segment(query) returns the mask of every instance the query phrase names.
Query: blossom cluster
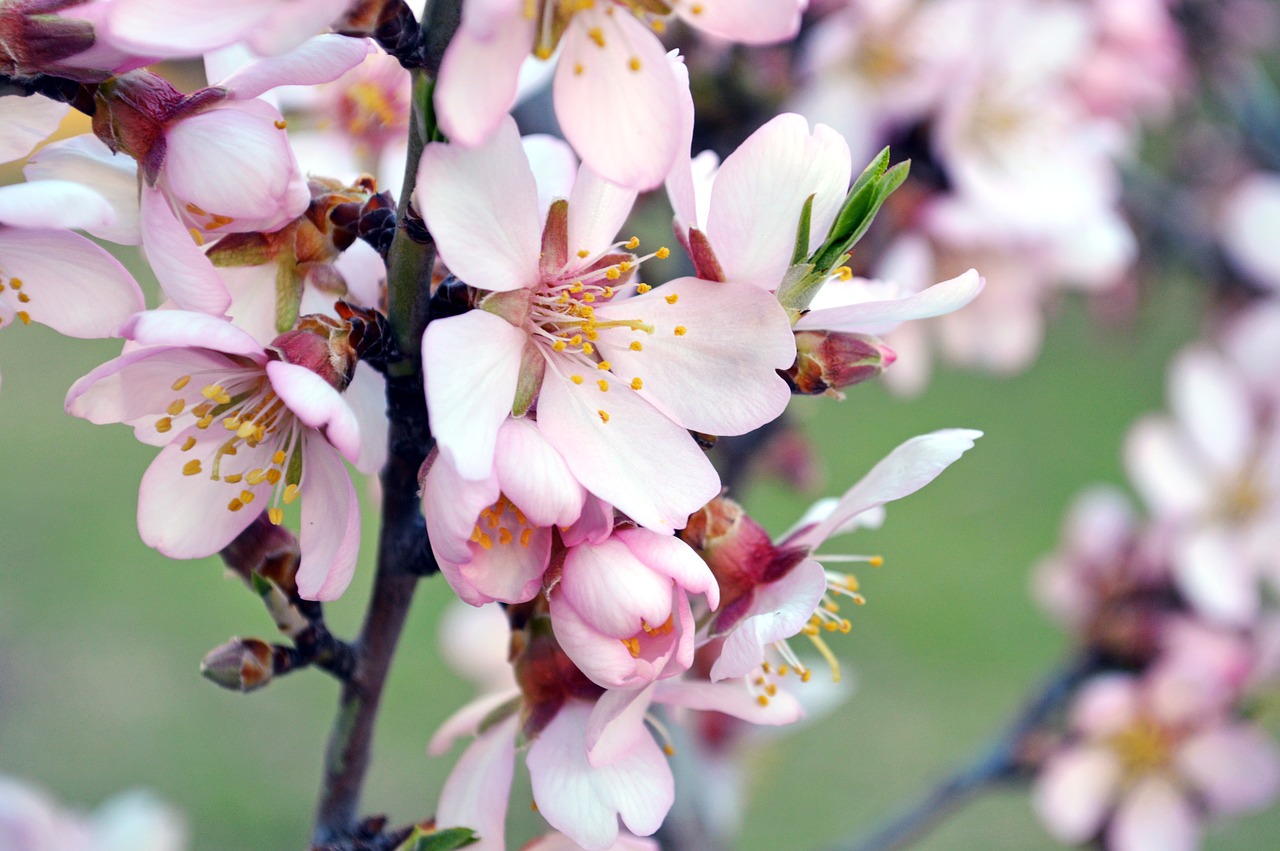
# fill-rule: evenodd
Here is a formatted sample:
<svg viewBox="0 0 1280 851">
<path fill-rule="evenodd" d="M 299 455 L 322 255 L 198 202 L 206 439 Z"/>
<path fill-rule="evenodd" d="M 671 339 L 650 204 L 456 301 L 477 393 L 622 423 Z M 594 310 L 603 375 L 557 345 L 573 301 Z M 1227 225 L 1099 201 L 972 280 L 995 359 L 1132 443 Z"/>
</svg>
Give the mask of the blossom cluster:
<svg viewBox="0 0 1280 851">
<path fill-rule="evenodd" d="M 720 713 L 760 725 L 788 725 L 804 713 L 779 678 L 811 679 L 810 665 L 787 641 L 800 636 L 839 670 L 821 634 L 850 629 L 838 600 L 862 598 L 839 563 L 877 558 L 819 553 L 828 537 L 881 520 L 881 506 L 921 489 L 970 448 L 981 432 L 951 428 L 907 440 L 837 501 L 823 504 L 775 542 L 728 497 L 705 449 L 719 437 L 747 435 L 779 417 L 795 394 L 832 394 L 882 373 L 897 357 L 880 338 L 904 322 L 948 314 L 973 301 L 985 284 L 974 269 L 915 292 L 855 277 L 847 264 L 854 245 L 907 172 L 882 153 L 866 168 L 837 131 L 789 112 L 767 121 L 719 164 L 693 150 L 696 114 L 683 58 L 660 41 L 669 23 L 743 44 L 782 43 L 797 34 L 805 2 L 467 2 L 429 87 L 417 11 L 402 3 L 11 0 L 0 5 L 9 86 L 0 143 L 9 159 L 26 158 L 24 183 L 0 194 L 0 324 L 42 322 L 71 335 L 123 337 L 123 351 L 70 388 L 66 411 L 95 423 L 123 423 L 160 452 L 142 477 L 137 516 L 141 539 L 171 558 L 236 557 L 297 525 L 296 562 L 286 577 L 249 576 L 287 636 L 316 640 L 316 604 L 343 594 L 360 557 L 360 506 L 347 464 L 372 474 L 406 450 L 387 432 L 411 383 L 430 432 L 413 448 L 431 562 L 463 602 L 506 615 L 486 633 L 506 648 L 491 693 L 460 711 L 431 744 L 438 752 L 462 734 L 476 735 L 442 791 L 434 826 L 475 829 L 482 848 L 501 848 L 516 751 L 523 751 L 538 812 L 561 835 L 541 841 L 601 850 L 657 832 L 676 795 L 656 705 Z M 249 691 L 298 660 L 259 642 L 235 640 L 205 659 L 210 678 Z M 640 194 L 662 188 L 670 201 L 681 259 L 625 230 Z M 522 90 L 550 77 L 562 139 L 522 135 L 508 112 Z M 104 248 L 73 231 L 140 249 L 164 296 L 150 311 L 134 278 Z M 160 59 L 202 59 L 209 84 L 186 93 L 148 66 Z M 72 108 L 91 117 L 87 132 L 46 142 Z M 422 267 L 403 271 L 406 250 Z"/>
<path fill-rule="evenodd" d="M 1169 370 L 1169 414 L 1145 416 L 1130 429 L 1123 454 L 1131 482 L 1147 510 L 1142 517 L 1122 493 L 1109 487 L 1090 490 L 1078 499 L 1065 524 L 1061 549 L 1038 567 L 1035 589 L 1046 609 L 1072 631 L 1087 662 L 1088 676 L 1077 688 L 1058 743 L 1045 755 L 1035 787 L 1035 807 L 1053 837 L 1070 844 L 1098 838 L 1107 849 L 1196 848 L 1206 819 L 1261 809 L 1280 796 L 1280 747 L 1251 716 L 1258 695 L 1273 687 L 1280 672 L 1280 613 L 1273 604 L 1280 579 L 1276 558 L 1280 519 L 1276 379 L 1280 366 L 1274 342 L 1280 315 L 1266 298 L 1233 319 L 1215 343 L 1196 342 L 1179 353 Z"/>
</svg>

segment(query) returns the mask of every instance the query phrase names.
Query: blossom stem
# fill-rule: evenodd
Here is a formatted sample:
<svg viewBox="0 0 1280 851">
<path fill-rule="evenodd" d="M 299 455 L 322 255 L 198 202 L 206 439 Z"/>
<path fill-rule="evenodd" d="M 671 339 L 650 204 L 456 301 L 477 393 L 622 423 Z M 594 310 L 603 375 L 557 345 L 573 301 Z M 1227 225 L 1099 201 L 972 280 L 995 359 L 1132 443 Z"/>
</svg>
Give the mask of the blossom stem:
<svg viewBox="0 0 1280 851">
<path fill-rule="evenodd" d="M 312 838 L 313 845 L 324 846 L 346 841 L 358 831 L 360 796 L 369 765 L 373 733 L 384 686 L 419 578 L 435 571 L 418 498 L 418 472 L 432 444 L 419 365 L 420 339 L 427 323 L 435 245 L 417 240 L 409 227 L 410 201 L 423 148 L 434 134 L 429 73 L 434 71 L 432 45 L 447 43 L 459 21 L 461 0 L 435 0 L 429 7 L 426 29 L 428 69 L 413 71 L 413 98 L 405 176 L 397 213 L 397 227 L 388 256 L 388 320 L 403 359 L 388 365 L 388 462 L 382 473 L 382 522 L 373 592 L 356 647 L 356 665 L 352 678 L 344 684 L 328 746 Z"/>
<path fill-rule="evenodd" d="M 1011 722 L 978 757 L 939 782 L 920 799 L 869 835 L 856 842 L 838 845 L 832 851 L 889 851 L 908 847 L 921 838 L 974 797 L 998 784 L 1024 778 L 1032 765 L 1027 753 L 1028 739 L 1061 709 L 1083 680 L 1098 668 L 1098 660 L 1089 654 L 1069 662 L 1046 681 L 1042 688 L 1029 699 Z"/>
</svg>

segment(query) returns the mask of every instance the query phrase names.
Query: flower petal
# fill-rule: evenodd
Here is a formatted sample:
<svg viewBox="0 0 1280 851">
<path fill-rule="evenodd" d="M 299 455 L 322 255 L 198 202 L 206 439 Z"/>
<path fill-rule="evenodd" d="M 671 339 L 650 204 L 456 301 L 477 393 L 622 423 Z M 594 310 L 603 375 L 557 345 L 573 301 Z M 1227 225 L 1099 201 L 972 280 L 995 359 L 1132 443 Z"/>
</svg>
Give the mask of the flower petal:
<svg viewBox="0 0 1280 851">
<path fill-rule="evenodd" d="M 695 278 L 679 278 L 647 293 L 599 308 L 595 314 L 604 320 L 640 317 L 654 329 L 652 334 L 638 334 L 628 328 L 603 329 L 596 344 L 616 375 L 627 382 L 640 377 L 645 391 L 686 428 L 715 435 L 743 434 L 777 418 L 790 402 L 791 392 L 776 370 L 789 368 L 795 360 L 795 341 L 787 315 L 772 294 L 748 285 L 706 282 Z M 643 348 L 639 352 L 630 347 L 637 339 Z"/>
<path fill-rule="evenodd" d="M 142 346 L 197 347 L 219 352 L 247 357 L 259 364 L 265 364 L 267 357 L 265 350 L 247 333 L 226 320 L 203 313 L 183 310 L 157 310 L 138 313 L 129 319 L 120 330 L 122 335 Z"/>
<path fill-rule="evenodd" d="M 974 441 L 982 435 L 980 431 L 964 429 L 947 429 L 912 438 L 896 448 L 842 496 L 835 510 L 825 519 L 786 543 L 815 549 L 849 519 L 869 509 L 911 494 L 924 487 L 974 445 Z"/>
<path fill-rule="evenodd" d="M 1255 416 L 1247 388 L 1240 373 L 1230 367 L 1224 358 L 1205 347 L 1196 346 L 1186 349 L 1179 354 L 1170 371 L 1169 396 L 1171 408 L 1199 452 L 1223 475 L 1237 475 L 1245 470 L 1255 443 L 1254 424 Z"/>
<path fill-rule="evenodd" d="M 578 385 L 554 372 L 558 365 L 549 361 L 538 404 L 538 423 L 543 435 L 564 457 L 575 477 L 591 492 L 647 528 L 668 534 L 685 525 L 689 515 L 710 500 L 719 491 L 719 479 L 713 467 L 685 429 L 668 419 L 632 391 L 620 387 L 618 392 L 603 394 L 592 384 Z M 608 422 L 599 414 L 605 411 Z"/>
<path fill-rule="evenodd" d="M 507 291 L 530 287 L 536 282 L 541 241 L 537 186 L 522 149 L 514 120 L 505 117 L 488 141 L 473 149 L 454 144 L 430 143 L 423 152 L 417 183 L 417 197 L 426 223 L 436 241 L 440 255 L 452 273 L 470 286 L 493 291 Z"/>
<path fill-rule="evenodd" d="M 260 59 L 213 84 L 226 89 L 231 98 L 241 100 L 255 98 L 273 88 L 288 85 L 314 85 L 333 81 L 362 62 L 373 50 L 368 40 L 333 34 L 324 34 L 312 38 L 287 53 Z"/>
<path fill-rule="evenodd" d="M 24 157 L 56 130 L 70 109 L 70 105 L 37 95 L 27 97 L 6 97 L 0 100 L 0 162 L 9 162 Z"/>
<path fill-rule="evenodd" d="M 624 543 L 634 556 L 650 569 L 670 578 L 681 588 L 691 594 L 705 594 L 711 609 L 717 609 L 719 602 L 719 587 L 708 565 L 682 540 L 673 536 L 658 534 L 643 528 L 624 528 L 617 531 L 614 536 Z"/>
<path fill-rule="evenodd" d="M 586 251 L 590 255 L 596 255 L 610 246 L 629 215 L 638 193 L 601 177 L 584 163 L 578 170 L 569 199 L 568 214 L 568 250 L 571 257 L 576 253 Z"/>
<path fill-rule="evenodd" d="M 1121 777 L 1121 766 L 1113 754 L 1104 747 L 1083 747 L 1066 751 L 1049 759 L 1034 788 L 1033 799 L 1035 810 L 1051 835 L 1060 842 L 1071 844 L 1083 843 L 1097 833 L 1114 800 Z"/>
<path fill-rule="evenodd" d="M 297 575 L 299 595 L 304 599 L 326 601 L 339 598 L 350 582 L 358 560 L 361 529 L 360 509 L 353 485 L 341 458 L 332 446 L 313 437 L 303 443 L 303 477 L 300 484 L 302 502 L 300 535 L 301 561 Z"/>
<path fill-rule="evenodd" d="M 230 306 L 230 295 L 211 262 L 197 246 L 190 233 L 175 216 L 160 188 L 143 186 L 141 196 L 141 234 L 145 253 L 162 288 L 179 308 L 220 315 Z"/>
<path fill-rule="evenodd" d="M 354 462 L 360 457 L 361 443 L 358 423 L 354 413 L 341 394 L 325 380 L 308 368 L 280 361 L 271 361 L 266 364 L 266 371 L 274 391 L 303 424 L 319 432 L 350 461 Z"/>
<path fill-rule="evenodd" d="M 811 133 L 805 117 L 791 113 L 777 116 L 753 133 L 719 168 L 712 190 L 706 232 L 729 280 L 775 290 L 791 262 L 800 215 L 807 198 L 815 195 L 812 209 L 810 251 L 823 241 L 848 189 L 852 169 L 850 152 L 843 138 L 824 125 L 816 125 Z"/>
<path fill-rule="evenodd" d="M 505 820 L 515 765 L 515 745 L 518 717 L 512 716 L 483 733 L 463 753 L 445 783 L 436 811 L 436 824 L 439 828 L 470 827 L 479 835 L 479 841 L 470 846 L 478 851 L 505 851 Z"/>
<path fill-rule="evenodd" d="M 116 217 L 110 203 L 99 193 L 85 185 L 67 180 L 40 180 L 0 187 L 0 224 L 27 229 L 78 228 L 94 232 L 111 226 Z"/>
<path fill-rule="evenodd" d="M 145 307 L 141 290 L 127 270 L 105 250 L 80 235 L 58 230 L 25 230 L 0 228 L 0 255 L 5 285 L 12 288 L 15 281 L 21 281 L 21 295 L 30 300 L 17 304 L 34 321 L 47 325 L 60 333 L 77 337 L 115 337 L 129 316 Z"/>
<path fill-rule="evenodd" d="M 574 477 L 565 461 L 546 440 L 533 422 L 526 419 L 508 418 L 499 429 L 495 459 L 495 471 L 503 493 L 526 515 L 532 525 L 568 527 L 579 519 L 586 497 L 586 492 Z"/>
<path fill-rule="evenodd" d="M 758 725 L 779 726 L 797 722 L 806 716 L 799 701 L 789 692 L 782 690 L 771 696 L 768 703 L 762 705 L 756 696 L 749 692 L 741 681 L 715 683 L 677 679 L 666 679 L 655 682 L 654 701 L 665 705 L 701 711 L 719 712 Z"/>
<path fill-rule="evenodd" d="M 1258 728 L 1247 724 L 1212 728 L 1191 737 L 1177 753 L 1177 766 L 1205 797 L 1215 813 L 1228 814 L 1260 809 L 1271 803 L 1280 789 L 1280 751 L 1273 740 Z"/>
<path fill-rule="evenodd" d="M 520 69 L 534 40 L 535 22 L 518 12 L 492 19 L 489 32 L 477 33 L 474 27 L 461 27 L 450 42 L 441 64 L 434 97 L 440 127 L 448 138 L 461 145 L 471 147 L 482 145 L 502 122 L 515 100 Z M 471 4 L 466 4 L 465 14 L 470 11 Z"/>
<path fill-rule="evenodd" d="M 700 0 L 693 4 L 673 4 L 677 14 L 692 27 L 727 40 L 749 44 L 770 44 L 789 39 L 798 32 L 802 14 L 809 0 Z"/>
<path fill-rule="evenodd" d="M 1194 851 L 1199 846 L 1200 820 L 1185 797 L 1164 778 L 1154 776 L 1140 781 L 1130 790 L 1121 803 L 1107 831 L 1107 847 L 1119 851 Z"/>
<path fill-rule="evenodd" d="M 818 307 L 815 302 L 814 309 L 800 318 L 795 327 L 799 330 L 815 329 L 859 333 L 882 334 L 892 330 L 903 321 L 929 318 L 950 313 L 967 305 L 981 292 L 985 283 L 975 270 L 971 269 L 958 277 L 935 285 L 921 292 L 902 298 L 879 301 L 869 301 L 837 307 Z"/>
<path fill-rule="evenodd" d="M 623 541 L 612 538 L 599 544 L 584 543 L 570 549 L 566 555 L 558 588 L 559 594 L 595 629 L 616 639 L 628 638 L 641 629 L 641 619 L 654 626 L 662 625 L 671 614 L 672 584 L 669 578 L 652 570 L 637 558 Z"/>
<path fill-rule="evenodd" d="M 553 84 L 556 114 L 565 137 L 594 172 L 613 182 L 641 191 L 661 185 L 675 158 L 679 140 L 675 130 L 679 125 L 678 81 L 672 71 L 663 46 L 651 31 L 629 14 L 605 14 L 605 10 L 589 9 L 576 14 L 563 35 L 560 57 Z"/>
<path fill-rule="evenodd" d="M 710 672 L 711 682 L 747 675 L 764 661 L 764 650 L 768 645 L 795 635 L 802 629 L 816 609 L 826 591 L 826 573 L 818 562 L 806 559 L 780 580 L 758 586 L 755 590 L 755 596 L 745 617 L 737 622 L 725 639 L 721 652 Z"/>
<path fill-rule="evenodd" d="M 86 223 L 78 225 L 59 225 L 81 227 L 95 236 L 121 244 L 134 245 L 141 243 L 137 162 L 124 154 L 113 154 L 107 146 L 90 133 L 48 144 L 34 155 L 23 170 L 30 181 L 67 180 L 86 185 L 105 199 L 114 213 L 110 222 Z"/>
<path fill-rule="evenodd" d="M 510 414 L 516 391 L 522 355 L 526 340 L 525 333 L 499 317 L 481 310 L 473 310 L 459 316 L 437 320 L 429 324 L 423 339 L 423 370 L 431 429 L 442 452 L 448 455 L 464 478 L 479 479 L 487 477 L 493 469 L 498 430 Z"/>
</svg>

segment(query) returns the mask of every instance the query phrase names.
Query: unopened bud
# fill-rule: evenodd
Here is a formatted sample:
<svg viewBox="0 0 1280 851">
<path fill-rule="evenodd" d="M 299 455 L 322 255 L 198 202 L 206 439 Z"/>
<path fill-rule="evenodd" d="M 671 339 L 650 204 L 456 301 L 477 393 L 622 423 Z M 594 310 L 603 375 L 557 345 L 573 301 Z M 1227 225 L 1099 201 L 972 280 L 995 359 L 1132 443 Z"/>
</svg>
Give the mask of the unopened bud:
<svg viewBox="0 0 1280 851">
<path fill-rule="evenodd" d="M 877 377 L 896 360 L 896 354 L 876 338 L 870 335 L 827 331 L 801 331 L 796 333 L 797 358 L 795 364 L 783 374 L 795 393 L 800 395 L 837 394 L 839 390 Z"/>
<path fill-rule="evenodd" d="M 252 587 L 254 575 L 268 579 L 286 593 L 297 596 L 296 574 L 300 559 L 300 546 L 295 535 L 283 526 L 272 523 L 267 514 L 263 512 L 220 553 L 226 565 Z"/>
<path fill-rule="evenodd" d="M 776 556 L 776 550 L 766 530 L 750 517 L 738 503 L 725 497 L 717 497 L 691 516 L 686 526 L 679 534 L 707 563 L 720 586 L 723 601 L 731 601 L 760 582 Z"/>
<path fill-rule="evenodd" d="M 23 2 L 0 3 L 0 75 L 10 78 L 30 79 L 42 74 L 49 74 L 82 82 L 92 82 L 107 78 L 108 73 L 58 66 L 59 62 L 89 49 L 95 42 L 94 28 L 88 21 L 71 18 L 63 18 L 49 12 L 57 11 L 58 4 Z"/>
<path fill-rule="evenodd" d="M 269 347 L 282 361 L 307 368 L 317 374 L 337 390 L 344 391 L 351 380 L 359 358 L 350 341 L 350 325 L 345 321 L 317 314 L 300 317 L 296 328 L 275 338 Z"/>
<path fill-rule="evenodd" d="M 226 689 L 247 692 L 260 688 L 270 681 L 274 674 L 273 647 L 260 639 L 235 638 L 209 652 L 201 662 L 201 675 Z"/>
</svg>

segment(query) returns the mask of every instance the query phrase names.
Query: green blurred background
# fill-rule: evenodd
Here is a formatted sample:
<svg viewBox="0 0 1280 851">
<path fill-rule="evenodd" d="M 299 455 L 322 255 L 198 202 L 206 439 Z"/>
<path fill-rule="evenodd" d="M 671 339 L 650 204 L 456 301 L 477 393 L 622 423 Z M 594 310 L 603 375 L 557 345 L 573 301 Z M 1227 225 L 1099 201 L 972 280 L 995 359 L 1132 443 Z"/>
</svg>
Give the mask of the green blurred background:
<svg viewBox="0 0 1280 851">
<path fill-rule="evenodd" d="M 895 445 L 913 435 L 949 425 L 984 429 L 978 447 L 924 491 L 891 507 L 883 530 L 860 533 L 841 549 L 885 554 L 885 567 L 859 573 L 870 604 L 855 611 L 853 632 L 832 642 L 858 689 L 842 708 L 792 735 L 771 739 L 749 759 L 752 804 L 737 847 L 744 849 L 816 848 L 867 831 L 980 747 L 1067 650 L 1064 638 L 1035 607 L 1027 593 L 1029 567 L 1056 544 L 1060 519 L 1074 492 L 1094 480 L 1122 481 L 1118 450 L 1128 422 L 1163 403 L 1163 369 L 1171 352 L 1197 332 L 1202 296 L 1189 286 L 1153 290 L 1133 323 L 1111 328 L 1090 321 L 1083 301 L 1061 304 L 1037 366 L 1015 379 L 998 379 L 942 371 L 922 399 L 902 402 L 875 385 L 854 388 L 846 401 L 798 400 L 792 413 L 820 448 L 829 494 L 838 494 Z M 125 787 L 148 786 L 188 814 L 196 850 L 295 849 L 304 847 L 337 685 L 321 672 L 297 673 L 247 697 L 222 691 L 198 676 L 203 653 L 234 635 L 274 636 L 259 602 L 214 559 L 174 563 L 141 545 L 134 524 L 137 483 L 156 450 L 136 443 L 127 427 L 96 427 L 63 414 L 62 397 L 74 379 L 119 352 L 119 343 L 64 340 L 41 326 L 0 332 L 0 476 L 0 772 L 28 778 L 69 804 L 87 809 Z M 429 734 L 472 693 L 437 657 L 433 627 L 451 592 L 442 580 L 423 582 L 385 698 L 364 809 L 403 822 L 429 815 L 452 760 L 424 754 Z M 985 795 L 928 837 L 920 849 L 1035 849 L 1056 847 L 1037 826 L 1023 790 Z M 1280 835 L 1280 810 L 1209 829 L 1209 849 L 1274 848 Z M 812 499 L 766 482 L 742 495 L 752 512 L 776 533 L 788 527 Z M 328 610 L 336 633 L 354 634 L 366 599 L 375 524 L 367 513 L 364 561 L 349 593 Z M 522 842 L 536 828 L 520 791 L 512 799 L 511 836 Z"/>
</svg>

